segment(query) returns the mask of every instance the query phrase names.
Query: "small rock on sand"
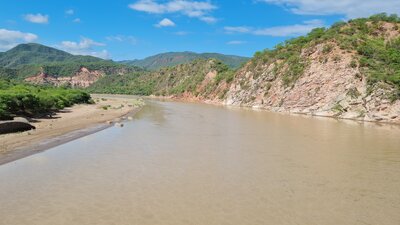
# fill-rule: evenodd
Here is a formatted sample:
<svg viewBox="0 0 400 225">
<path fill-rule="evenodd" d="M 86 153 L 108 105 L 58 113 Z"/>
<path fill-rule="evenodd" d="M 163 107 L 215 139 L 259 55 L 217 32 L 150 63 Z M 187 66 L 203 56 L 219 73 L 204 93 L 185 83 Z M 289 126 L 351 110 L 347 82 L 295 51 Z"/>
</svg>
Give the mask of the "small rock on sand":
<svg viewBox="0 0 400 225">
<path fill-rule="evenodd" d="M 123 127 L 125 125 L 121 123 L 115 123 L 115 126 L 118 127 Z"/>
</svg>

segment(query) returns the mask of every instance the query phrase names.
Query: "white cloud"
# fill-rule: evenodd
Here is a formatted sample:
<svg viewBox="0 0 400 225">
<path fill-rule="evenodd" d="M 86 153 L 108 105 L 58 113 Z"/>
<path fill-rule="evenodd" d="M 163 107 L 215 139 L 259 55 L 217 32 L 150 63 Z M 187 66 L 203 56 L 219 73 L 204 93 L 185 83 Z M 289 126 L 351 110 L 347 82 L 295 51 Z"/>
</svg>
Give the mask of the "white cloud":
<svg viewBox="0 0 400 225">
<path fill-rule="evenodd" d="M 311 21 L 306 21 L 302 24 L 289 25 L 285 26 L 280 26 L 265 28 L 255 28 L 239 26 L 240 27 L 226 27 L 224 28 L 226 32 L 231 34 L 234 33 L 246 33 L 256 35 L 266 36 L 283 37 L 289 37 L 305 35 L 313 29 L 319 27 L 323 27 L 324 25 L 323 21 L 319 20 L 309 20 Z"/>
<path fill-rule="evenodd" d="M 174 22 L 167 18 L 164 18 L 164 19 L 159 22 L 159 23 L 154 26 L 158 27 L 172 27 L 177 25 Z"/>
<path fill-rule="evenodd" d="M 225 32 L 228 33 L 250 33 L 250 32 L 252 28 L 241 26 L 228 26 L 224 27 Z"/>
<path fill-rule="evenodd" d="M 105 44 L 103 43 L 97 42 L 92 40 L 88 38 L 82 37 L 80 41 L 79 42 L 69 41 L 62 41 L 60 45 L 56 46 L 72 54 L 79 55 L 89 55 L 102 58 L 109 58 L 109 55 L 107 50 L 105 50 L 97 51 L 93 48 L 101 46 L 105 46 Z"/>
<path fill-rule="evenodd" d="M 80 18 L 76 18 L 72 21 L 75 23 L 80 23 L 81 22 Z"/>
<path fill-rule="evenodd" d="M 239 45 L 247 43 L 246 41 L 232 40 L 234 41 L 230 41 L 226 43 L 229 45 Z"/>
<path fill-rule="evenodd" d="M 129 43 L 133 45 L 136 45 L 137 43 L 137 39 L 133 36 L 127 35 L 129 36 L 125 35 L 116 35 L 112 36 L 109 36 L 105 38 L 109 41 L 120 42 L 125 42 Z"/>
<path fill-rule="evenodd" d="M 313 29 L 319 27 L 323 27 L 324 25 L 323 21 L 317 20 L 313 20 L 311 21 L 307 21 L 303 23 L 305 24 L 299 24 L 284 26 L 270 27 L 272 28 L 257 29 L 252 32 L 256 35 L 273 36 L 278 37 L 299 36 L 304 35 L 311 31 Z"/>
<path fill-rule="evenodd" d="M 5 29 L 0 29 L 0 50 L 4 51 L 14 47 L 19 44 L 23 43 L 32 42 L 38 39 L 38 36 L 32 33 L 24 33 L 20 31 L 9 30 Z"/>
<path fill-rule="evenodd" d="M 179 13 L 189 17 L 196 18 L 208 23 L 212 23 L 217 22 L 215 18 L 209 15 L 212 11 L 218 8 L 209 1 L 202 1 L 180 0 L 170 0 L 167 2 L 159 3 L 154 0 L 140 0 L 136 2 L 129 5 L 129 9 L 130 8 L 134 10 L 155 14 Z"/>
<path fill-rule="evenodd" d="M 288 9 L 294 13 L 304 15 L 344 15 L 348 18 L 365 17 L 370 16 L 370 15 L 383 12 L 400 14 L 400 0 L 257 0 L 264 2 L 277 5 L 280 5 Z"/>
<path fill-rule="evenodd" d="M 47 15 L 43 15 L 39 13 L 37 14 L 30 14 L 24 15 L 24 19 L 27 21 L 32 22 L 30 23 L 47 24 L 49 21 L 49 16 Z"/>
<path fill-rule="evenodd" d="M 74 10 L 73 9 L 69 9 L 64 12 L 68 15 L 73 15 L 74 14 Z"/>
<path fill-rule="evenodd" d="M 200 20 L 210 24 L 212 23 L 216 23 L 217 21 L 217 19 L 211 16 L 204 16 L 199 18 Z"/>
<path fill-rule="evenodd" d="M 189 34 L 189 32 L 185 31 L 177 31 L 179 32 L 175 32 L 174 34 L 180 36 L 184 36 Z"/>
<path fill-rule="evenodd" d="M 86 55 L 90 55 L 92 56 L 104 59 L 109 59 L 110 57 L 110 55 L 108 51 L 103 49 L 103 50 L 99 51 L 95 51 L 89 52 L 90 53 Z"/>
</svg>

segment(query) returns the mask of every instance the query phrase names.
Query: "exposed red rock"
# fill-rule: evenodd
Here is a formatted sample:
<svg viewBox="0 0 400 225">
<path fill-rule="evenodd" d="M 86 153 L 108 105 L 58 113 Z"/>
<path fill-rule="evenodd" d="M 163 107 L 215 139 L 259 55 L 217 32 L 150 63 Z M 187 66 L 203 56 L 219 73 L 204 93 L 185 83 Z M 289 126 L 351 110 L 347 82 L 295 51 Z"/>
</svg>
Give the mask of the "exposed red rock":
<svg viewBox="0 0 400 225">
<path fill-rule="evenodd" d="M 34 76 L 26 78 L 25 81 L 36 84 L 50 84 L 56 86 L 61 86 L 65 85 L 73 87 L 82 87 L 84 88 L 89 86 L 105 75 L 105 73 L 101 71 L 95 70 L 91 71 L 88 69 L 84 67 L 82 67 L 82 68 L 72 76 L 68 77 L 58 77 L 54 75 L 52 75 L 46 74 L 42 72 Z"/>
</svg>

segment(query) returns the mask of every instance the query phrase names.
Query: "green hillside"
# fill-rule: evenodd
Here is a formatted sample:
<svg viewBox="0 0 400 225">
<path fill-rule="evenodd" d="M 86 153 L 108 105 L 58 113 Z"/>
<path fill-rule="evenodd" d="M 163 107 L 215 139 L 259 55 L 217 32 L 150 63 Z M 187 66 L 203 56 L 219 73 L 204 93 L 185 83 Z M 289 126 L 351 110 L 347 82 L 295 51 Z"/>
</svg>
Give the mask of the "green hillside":
<svg viewBox="0 0 400 225">
<path fill-rule="evenodd" d="M 61 62 L 65 63 L 70 62 L 80 62 L 78 63 L 87 62 L 96 62 L 105 61 L 105 60 L 98 58 L 90 56 L 83 56 L 73 55 L 69 53 L 53 48 L 46 46 L 34 43 L 27 44 L 21 44 L 7 51 L 0 54 L 0 67 L 14 68 L 18 67 L 22 65 L 39 64 L 51 63 L 56 62 Z"/>
<path fill-rule="evenodd" d="M 169 53 L 164 53 L 151 56 L 141 60 L 121 61 L 122 64 L 138 66 L 150 70 L 154 70 L 159 69 L 165 67 L 169 67 L 185 63 L 188 63 L 196 59 L 207 59 L 212 58 L 217 59 L 221 61 L 225 64 L 232 68 L 237 68 L 248 60 L 249 58 L 239 56 L 219 54 L 217 53 L 202 53 L 202 54 L 191 52 L 167 52 Z"/>
<path fill-rule="evenodd" d="M 215 59 L 197 59 L 186 64 L 182 64 L 172 67 L 166 67 L 156 71 L 148 72 L 133 73 L 128 75 L 118 76 L 109 76 L 101 78 L 101 79 L 88 88 L 88 91 L 96 93 L 122 94 L 145 95 L 149 95 L 153 94 L 158 95 L 177 95 L 188 92 L 198 95 L 207 95 L 214 91 L 220 83 L 224 82 L 228 83 L 233 81 L 234 71 L 220 61 Z M 216 77 L 203 85 L 201 89 L 198 88 L 205 78 L 205 74 L 216 71 Z"/>
<path fill-rule="evenodd" d="M 94 70 L 101 71 L 108 75 L 119 73 L 128 73 L 136 71 L 141 71 L 141 69 L 137 67 L 119 64 L 109 60 L 105 60 L 90 56 L 86 56 L 74 55 L 57 49 L 42 45 L 33 43 L 21 44 L 5 52 L 0 52 L 0 78 L 14 79 L 18 79 L 20 80 L 37 74 L 41 72 L 56 77 L 72 76 L 83 67 L 93 71 Z"/>
</svg>

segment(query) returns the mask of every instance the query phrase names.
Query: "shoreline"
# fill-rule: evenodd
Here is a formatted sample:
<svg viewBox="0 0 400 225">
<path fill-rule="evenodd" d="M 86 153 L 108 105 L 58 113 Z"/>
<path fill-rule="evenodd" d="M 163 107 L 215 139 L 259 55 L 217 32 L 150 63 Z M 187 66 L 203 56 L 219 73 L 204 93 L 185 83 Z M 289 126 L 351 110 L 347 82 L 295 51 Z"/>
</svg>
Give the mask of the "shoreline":
<svg viewBox="0 0 400 225">
<path fill-rule="evenodd" d="M 368 120 L 356 118 L 346 118 L 327 115 L 322 115 L 311 113 L 300 112 L 296 112 L 288 110 L 272 110 L 265 107 L 247 106 L 233 105 L 229 105 L 222 102 L 221 101 L 209 100 L 206 99 L 204 100 L 193 98 L 182 98 L 174 96 L 158 96 L 152 95 L 150 96 L 144 96 L 144 98 L 159 100 L 166 100 L 183 102 L 194 103 L 199 103 L 211 105 L 222 106 L 229 108 L 235 108 L 252 110 L 257 111 L 262 111 L 287 115 L 298 116 L 303 116 L 311 118 L 323 118 L 336 120 L 341 121 L 349 121 L 357 123 L 365 123 L 378 125 L 382 126 L 386 125 L 400 127 L 400 122 L 392 122 L 384 120 Z"/>
<path fill-rule="evenodd" d="M 76 105 L 56 114 L 56 117 L 49 119 L 39 119 L 33 125 L 37 126 L 36 130 L 0 135 L 0 140 L 1 144 L 0 151 L 0 165 L 2 165 L 38 153 L 45 151 L 49 149 L 97 132 L 101 131 L 110 127 L 114 126 L 114 123 L 123 121 L 123 117 L 132 116 L 138 112 L 143 107 L 139 106 L 134 106 L 129 104 L 131 100 L 137 100 L 138 98 L 134 96 L 124 97 L 109 95 L 91 95 L 97 103 L 92 105 Z M 122 107 L 123 104 L 127 104 L 129 107 Z M 102 108 L 107 105 L 107 110 Z"/>
</svg>

